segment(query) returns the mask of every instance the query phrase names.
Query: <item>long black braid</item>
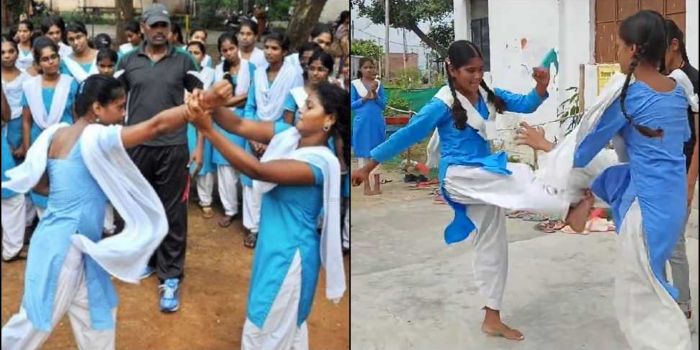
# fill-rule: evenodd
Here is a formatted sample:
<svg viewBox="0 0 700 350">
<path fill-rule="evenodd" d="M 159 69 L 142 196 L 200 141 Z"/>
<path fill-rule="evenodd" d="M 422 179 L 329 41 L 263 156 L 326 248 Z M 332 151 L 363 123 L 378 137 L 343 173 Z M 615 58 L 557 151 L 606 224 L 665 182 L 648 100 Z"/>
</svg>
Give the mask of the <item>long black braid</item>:
<svg viewBox="0 0 700 350">
<path fill-rule="evenodd" d="M 452 76 L 448 73 L 447 75 L 448 85 L 451 92 L 453 98 L 452 113 L 453 118 L 455 127 L 459 130 L 465 130 L 468 119 L 467 112 L 462 105 L 457 96 Z M 450 65 L 447 61 L 445 64 L 447 72 Z"/>
<path fill-rule="evenodd" d="M 653 65 L 658 68 L 661 73 L 665 67 L 666 35 L 665 25 L 663 17 L 657 12 L 647 10 L 643 10 L 625 19 L 621 24 L 619 28 L 619 37 L 628 45 L 636 45 L 636 50 L 630 63 L 629 70 L 620 95 L 620 106 L 623 114 L 630 124 L 643 135 L 651 138 L 662 137 L 664 134 L 664 130 L 659 128 L 655 129 L 635 123 L 632 118 L 628 113 L 625 103 L 630 82 L 633 74 L 638 65 L 643 62 Z"/>
</svg>

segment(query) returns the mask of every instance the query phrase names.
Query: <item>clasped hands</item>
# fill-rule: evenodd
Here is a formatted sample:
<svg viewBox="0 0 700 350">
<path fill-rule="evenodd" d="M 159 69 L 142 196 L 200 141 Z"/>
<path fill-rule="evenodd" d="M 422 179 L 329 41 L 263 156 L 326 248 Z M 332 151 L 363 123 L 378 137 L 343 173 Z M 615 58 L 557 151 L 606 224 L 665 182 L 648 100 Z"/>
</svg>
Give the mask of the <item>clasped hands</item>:
<svg viewBox="0 0 700 350">
<path fill-rule="evenodd" d="M 211 113 L 213 109 L 224 106 L 233 93 L 233 86 L 228 82 L 223 80 L 214 84 L 210 89 L 203 91 L 199 89 L 195 89 L 192 93 L 186 100 L 186 110 L 185 117 L 188 122 L 192 123 L 195 127 L 201 131 L 209 130 L 212 126 L 212 118 Z"/>
</svg>

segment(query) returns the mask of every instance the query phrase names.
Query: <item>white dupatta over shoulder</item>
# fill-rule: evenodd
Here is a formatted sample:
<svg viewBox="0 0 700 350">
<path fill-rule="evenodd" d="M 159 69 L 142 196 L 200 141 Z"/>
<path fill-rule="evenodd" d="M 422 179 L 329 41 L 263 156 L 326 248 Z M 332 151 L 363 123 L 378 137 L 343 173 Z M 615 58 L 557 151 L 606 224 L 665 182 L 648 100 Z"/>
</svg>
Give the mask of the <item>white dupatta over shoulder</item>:
<svg viewBox="0 0 700 350">
<path fill-rule="evenodd" d="M 49 112 L 43 104 L 42 89 L 42 76 L 40 75 L 26 79 L 23 83 L 23 90 L 25 95 L 34 121 L 40 128 L 45 129 L 58 123 L 61 119 L 64 113 L 73 79 L 71 76 L 62 73 L 56 86 L 52 104 Z"/>
<path fill-rule="evenodd" d="M 340 166 L 337 157 L 325 146 L 304 147 L 300 148 L 298 146 L 301 136 L 296 128 L 293 127 L 274 136 L 261 160 L 263 162 L 281 159 L 293 159 L 309 163 L 321 169 L 324 177 L 323 192 L 323 226 L 320 247 L 321 261 L 326 271 L 326 297 L 336 303 L 340 301 L 346 288 L 341 245 L 340 220 Z M 255 180 L 253 184 L 254 190 L 264 193 L 273 189 L 277 184 Z"/>
<path fill-rule="evenodd" d="M 121 126 L 90 125 L 84 129 L 80 139 L 81 145 L 81 154 L 88 169 L 111 203 L 125 220 L 125 227 L 121 234 L 93 242 L 85 236 L 76 234 L 72 236 L 73 244 L 82 252 L 90 256 L 109 273 L 122 281 L 130 283 L 138 283 L 150 257 L 166 235 L 168 228 L 164 207 L 154 190 L 136 167 L 126 152 L 121 139 Z M 30 148 L 24 162 L 6 173 L 9 179 L 1 186 L 22 194 L 28 192 L 37 184 L 44 173 L 47 165 L 49 146 L 56 131 L 69 125 L 61 123 L 47 128 Z"/>
<path fill-rule="evenodd" d="M 260 120 L 267 121 L 273 121 L 278 119 L 282 116 L 285 98 L 291 89 L 295 87 L 303 86 L 303 79 L 301 75 L 291 62 L 284 62 L 276 77 L 271 85 L 269 83 L 266 69 L 257 69 L 255 73 L 255 96 L 257 108 L 257 115 Z"/>
</svg>

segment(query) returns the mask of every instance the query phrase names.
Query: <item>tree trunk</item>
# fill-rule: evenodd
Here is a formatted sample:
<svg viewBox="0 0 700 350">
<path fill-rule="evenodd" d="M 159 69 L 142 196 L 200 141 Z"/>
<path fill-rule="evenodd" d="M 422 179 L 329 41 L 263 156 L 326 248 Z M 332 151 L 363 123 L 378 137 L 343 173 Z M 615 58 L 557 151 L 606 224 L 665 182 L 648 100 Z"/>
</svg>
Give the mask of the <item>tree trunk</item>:
<svg viewBox="0 0 700 350">
<path fill-rule="evenodd" d="M 307 41 L 311 31 L 318 20 L 327 0 L 296 0 L 294 4 L 294 12 L 291 16 L 287 31 L 287 34 L 290 40 L 290 49 L 294 49 L 304 42 Z"/>
<path fill-rule="evenodd" d="M 431 48 L 437 52 L 443 57 L 447 57 L 447 50 L 438 43 L 429 37 L 418 27 L 416 23 L 412 23 L 408 25 L 407 24 L 406 28 L 412 31 L 417 35 L 418 35 L 421 40 Z"/>
<path fill-rule="evenodd" d="M 118 46 L 126 42 L 127 40 L 124 31 L 125 26 L 127 22 L 131 21 L 134 17 L 134 13 L 133 0 L 115 0 L 116 14 L 116 20 L 117 24 L 116 29 L 116 45 L 115 49 L 118 49 Z"/>
</svg>

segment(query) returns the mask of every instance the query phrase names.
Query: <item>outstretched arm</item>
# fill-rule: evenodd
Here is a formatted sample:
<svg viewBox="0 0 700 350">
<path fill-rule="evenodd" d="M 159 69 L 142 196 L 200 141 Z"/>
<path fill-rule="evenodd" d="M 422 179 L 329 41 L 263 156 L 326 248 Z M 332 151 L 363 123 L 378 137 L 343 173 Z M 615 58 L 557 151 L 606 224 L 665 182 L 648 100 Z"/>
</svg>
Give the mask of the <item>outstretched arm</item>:
<svg viewBox="0 0 700 350">
<path fill-rule="evenodd" d="M 194 113 L 191 121 L 206 138 L 210 140 L 212 144 L 231 164 L 235 168 L 253 179 L 285 185 L 310 185 L 315 183 L 315 178 L 313 172 L 308 164 L 300 161 L 290 160 L 278 160 L 267 162 L 261 162 L 256 158 L 248 153 L 243 149 L 230 141 L 212 127 L 212 118 L 200 111 Z M 274 132 L 272 124 L 269 122 L 270 130 L 270 135 Z M 237 118 L 241 122 L 251 122 Z M 242 128 L 246 128 L 245 124 Z"/>
<path fill-rule="evenodd" d="M 274 123 L 265 121 L 255 121 L 238 116 L 234 112 L 227 108 L 215 108 L 212 114 L 214 120 L 220 127 L 229 132 L 236 134 L 245 138 L 251 140 L 261 143 L 268 144 L 274 135 Z"/>
<path fill-rule="evenodd" d="M 154 117 L 144 122 L 123 128 L 121 134 L 124 147 L 129 148 L 133 147 L 163 135 L 174 132 L 185 126 L 187 122 L 187 116 L 193 114 L 196 110 L 203 109 L 200 105 L 200 100 L 193 94 L 188 99 L 186 104 L 168 109 L 159 113 Z M 224 81 L 221 81 L 216 84 L 207 92 L 211 98 L 210 105 L 218 106 L 223 105 L 231 93 L 231 85 Z"/>
<path fill-rule="evenodd" d="M 433 100 L 422 108 L 419 113 L 412 117 L 407 125 L 396 132 L 384 142 L 374 148 L 371 152 L 371 159 L 366 166 L 355 171 L 352 176 L 353 185 L 357 186 L 363 182 L 374 168 L 381 163 L 390 160 L 411 146 L 421 141 L 430 133 L 434 130 L 441 118 L 451 118 L 450 113 L 450 109 L 441 101 L 437 100 Z"/>
</svg>

